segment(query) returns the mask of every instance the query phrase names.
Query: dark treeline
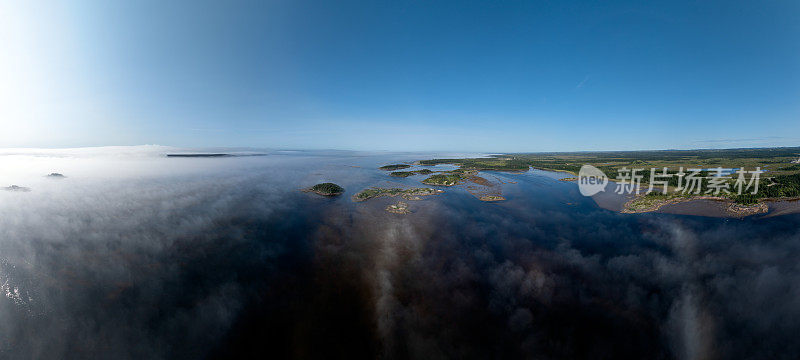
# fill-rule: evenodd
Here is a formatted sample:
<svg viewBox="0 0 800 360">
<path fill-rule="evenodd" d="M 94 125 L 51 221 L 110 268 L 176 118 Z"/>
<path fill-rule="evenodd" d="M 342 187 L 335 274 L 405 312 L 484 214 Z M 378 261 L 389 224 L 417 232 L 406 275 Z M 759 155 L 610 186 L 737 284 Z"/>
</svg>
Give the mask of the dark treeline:
<svg viewBox="0 0 800 360">
<path fill-rule="evenodd" d="M 544 157 L 564 156 L 583 157 L 590 158 L 594 161 L 615 161 L 634 160 L 657 161 L 703 159 L 726 158 L 732 159 L 753 158 L 797 157 L 800 152 L 800 147 L 784 147 L 782 148 L 726 149 L 675 150 L 635 151 L 595 152 L 570 152 L 548 153 L 514 154 L 516 156 L 521 156 L 525 157 L 529 156 Z"/>
</svg>

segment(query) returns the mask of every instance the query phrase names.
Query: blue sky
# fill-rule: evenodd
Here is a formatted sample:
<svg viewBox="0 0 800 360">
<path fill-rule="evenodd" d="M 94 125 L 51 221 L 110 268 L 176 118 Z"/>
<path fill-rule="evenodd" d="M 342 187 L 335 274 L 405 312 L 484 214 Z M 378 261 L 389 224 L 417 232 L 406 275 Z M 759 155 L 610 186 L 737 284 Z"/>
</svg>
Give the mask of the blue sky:
<svg viewBox="0 0 800 360">
<path fill-rule="evenodd" d="M 181 146 L 237 146 L 308 149 L 489 151 L 496 152 L 791 146 L 800 144 L 800 1 L 603 2 L 535 1 L 450 2 L 428 1 L 252 1 L 77 1 L 59 5 L 36 0 L 0 4 L 0 39 L 6 46 L 6 56 L 0 57 L 0 147 L 60 147 L 149 144 Z"/>
</svg>

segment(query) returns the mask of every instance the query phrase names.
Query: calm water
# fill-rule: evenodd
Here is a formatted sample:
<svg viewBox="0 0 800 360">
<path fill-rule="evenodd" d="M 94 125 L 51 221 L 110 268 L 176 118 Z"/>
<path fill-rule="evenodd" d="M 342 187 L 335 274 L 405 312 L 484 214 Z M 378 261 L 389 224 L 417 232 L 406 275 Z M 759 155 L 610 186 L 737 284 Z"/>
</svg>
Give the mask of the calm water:
<svg viewBox="0 0 800 360">
<path fill-rule="evenodd" d="M 482 203 L 463 186 L 446 188 L 444 194 L 409 202 L 411 215 L 390 214 L 382 210 L 399 199 L 381 198 L 354 204 L 349 196 L 369 186 L 419 186 L 424 176 L 393 178 L 376 167 L 392 163 L 430 158 L 437 154 L 380 154 L 337 152 L 280 152 L 261 157 L 203 158 L 163 158 L 155 151 L 116 151 L 105 153 L 43 153 L 0 156 L 0 186 L 29 186 L 31 192 L 0 192 L 0 358 L 219 358 L 269 356 L 276 358 L 640 358 L 798 358 L 800 347 L 793 337 L 800 329 L 799 214 L 741 220 L 666 214 L 620 215 L 579 194 L 575 183 L 558 181 L 562 174 L 539 171 L 520 173 L 485 172 L 481 176 L 501 185 L 506 202 Z M 326 180 L 342 185 L 347 193 L 337 198 L 324 198 L 298 190 Z M 51 171 L 65 174 L 65 179 L 45 178 Z"/>
</svg>

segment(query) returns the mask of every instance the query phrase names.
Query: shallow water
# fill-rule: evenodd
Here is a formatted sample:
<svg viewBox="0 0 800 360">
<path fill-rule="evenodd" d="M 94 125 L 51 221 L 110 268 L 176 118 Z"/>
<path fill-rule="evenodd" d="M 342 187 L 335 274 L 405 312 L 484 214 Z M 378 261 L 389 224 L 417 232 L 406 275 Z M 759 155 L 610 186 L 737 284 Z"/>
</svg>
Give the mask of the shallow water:
<svg viewBox="0 0 800 360">
<path fill-rule="evenodd" d="M 728 203 L 722 201 L 702 199 L 686 202 L 667 205 L 662 207 L 659 212 L 665 213 L 700 216 L 717 217 L 723 218 L 728 217 L 727 212 Z"/>
<path fill-rule="evenodd" d="M 501 186 L 505 202 L 482 203 L 463 186 L 447 187 L 443 194 L 409 202 L 411 214 L 389 214 L 382 209 L 400 198 L 381 198 L 355 203 L 349 197 L 370 186 L 419 186 L 424 176 L 393 178 L 377 166 L 452 155 L 327 152 L 273 152 L 264 157 L 166 158 L 155 148 L 87 152 L 27 153 L 0 156 L 0 186 L 18 185 L 32 188 L 29 193 L 0 192 L 0 358 L 189 358 L 274 357 L 435 358 L 542 357 L 565 358 L 797 358 L 800 348 L 792 336 L 800 329 L 800 267 L 795 260 L 800 251 L 799 213 L 767 218 L 726 219 L 669 214 L 620 214 L 597 203 L 621 201 L 604 192 L 592 199 L 581 196 L 575 183 L 556 180 L 569 175 L 535 170 L 524 173 L 482 172 L 478 175 Z M 345 195 L 329 199 L 298 190 L 326 180 L 345 187 Z M 45 178 L 51 171 L 65 174 L 65 179 Z"/>
</svg>

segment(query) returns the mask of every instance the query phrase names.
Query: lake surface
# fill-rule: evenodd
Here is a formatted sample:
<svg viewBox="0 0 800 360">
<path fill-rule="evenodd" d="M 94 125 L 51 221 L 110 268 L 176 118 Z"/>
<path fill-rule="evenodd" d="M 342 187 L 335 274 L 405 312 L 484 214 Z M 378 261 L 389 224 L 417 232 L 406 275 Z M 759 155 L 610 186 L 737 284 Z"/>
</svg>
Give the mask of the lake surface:
<svg viewBox="0 0 800 360">
<path fill-rule="evenodd" d="M 623 200 L 611 196 L 581 197 L 576 184 L 557 180 L 566 174 L 534 170 L 523 173 L 483 172 L 478 175 L 501 187 L 505 202 L 480 202 L 466 185 L 444 188 L 445 193 L 409 202 L 411 214 L 391 214 L 383 209 L 400 198 L 381 198 L 355 203 L 349 197 L 368 186 L 417 187 L 425 176 L 394 178 L 378 166 L 455 155 L 339 152 L 271 152 L 262 157 L 166 158 L 161 148 L 115 148 L 88 151 L 8 151 L 0 156 L 0 187 L 15 185 L 31 188 L 31 192 L 0 192 L 0 358 L 52 358 L 177 359 L 254 357 L 291 358 L 680 358 L 798 358 L 800 346 L 793 336 L 800 331 L 800 234 L 792 204 L 772 205 L 782 216 L 731 219 L 670 214 L 622 214 L 606 209 Z M 320 182 L 335 182 L 347 190 L 341 197 L 327 198 L 299 191 Z M 62 179 L 44 177 L 53 171 L 67 176 Z M 419 168 L 450 170 L 445 165 Z"/>
</svg>

